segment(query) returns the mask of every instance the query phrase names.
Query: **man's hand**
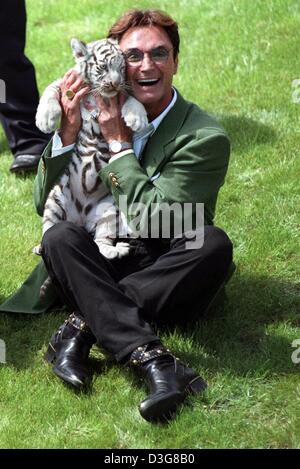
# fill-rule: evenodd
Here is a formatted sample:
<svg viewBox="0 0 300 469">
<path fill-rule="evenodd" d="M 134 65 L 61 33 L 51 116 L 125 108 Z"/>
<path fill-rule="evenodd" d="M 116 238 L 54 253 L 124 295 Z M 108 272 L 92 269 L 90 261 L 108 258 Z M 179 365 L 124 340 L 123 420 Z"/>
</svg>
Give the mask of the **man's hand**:
<svg viewBox="0 0 300 469">
<path fill-rule="evenodd" d="M 81 126 L 80 102 L 83 97 L 89 93 L 90 89 L 84 81 L 78 75 L 75 71 L 71 69 L 64 75 L 61 85 L 61 100 L 62 114 L 60 132 L 60 136 L 63 146 L 66 146 L 75 142 Z M 72 90 L 75 94 L 71 101 L 66 95 L 66 90 Z"/>
<path fill-rule="evenodd" d="M 126 100 L 126 96 L 121 94 L 120 94 L 113 98 L 108 99 L 98 96 L 96 99 L 100 112 L 98 117 L 98 121 L 100 126 L 102 135 L 108 144 L 115 140 L 121 142 L 132 142 L 132 130 L 126 126 L 125 122 L 121 115 L 121 110 L 123 105 Z"/>
</svg>

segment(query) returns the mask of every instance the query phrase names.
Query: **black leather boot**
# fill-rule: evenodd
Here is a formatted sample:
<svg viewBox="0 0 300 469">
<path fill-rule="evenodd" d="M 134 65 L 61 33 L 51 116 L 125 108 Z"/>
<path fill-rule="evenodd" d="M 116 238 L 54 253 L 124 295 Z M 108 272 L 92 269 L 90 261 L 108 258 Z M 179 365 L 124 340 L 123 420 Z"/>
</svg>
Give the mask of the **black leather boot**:
<svg viewBox="0 0 300 469">
<path fill-rule="evenodd" d="M 196 394 L 203 392 L 207 387 L 207 383 L 192 369 L 188 367 L 172 355 L 170 351 L 161 345 L 157 345 L 153 347 L 146 345 L 138 347 L 131 355 L 129 363 L 135 367 L 138 372 L 146 381 L 149 387 L 150 395 L 140 403 L 139 409 L 141 416 L 148 421 L 161 421 L 168 420 L 174 416 L 177 409 L 178 405 L 182 403 L 189 393 Z"/>
<path fill-rule="evenodd" d="M 54 364 L 53 369 L 54 373 L 61 379 L 79 389 L 87 387 L 91 379 L 91 372 L 88 365 L 88 358 L 91 347 L 96 340 L 95 339 L 86 323 L 73 313 L 72 313 L 64 323 L 52 337 L 49 343 L 47 351 L 44 357 L 47 362 Z"/>
</svg>

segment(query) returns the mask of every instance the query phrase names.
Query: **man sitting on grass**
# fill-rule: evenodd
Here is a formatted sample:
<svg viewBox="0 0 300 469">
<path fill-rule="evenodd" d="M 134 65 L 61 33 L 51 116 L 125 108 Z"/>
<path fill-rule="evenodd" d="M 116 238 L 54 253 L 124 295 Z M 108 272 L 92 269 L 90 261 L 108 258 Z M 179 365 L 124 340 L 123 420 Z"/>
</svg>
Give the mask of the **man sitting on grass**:
<svg viewBox="0 0 300 469">
<path fill-rule="evenodd" d="M 150 131 L 141 139 L 134 139 L 121 117 L 119 99 L 113 98 L 108 102 L 101 100 L 101 112 L 98 118 L 104 138 L 110 146 L 111 162 L 98 174 L 110 190 L 116 204 L 120 204 L 120 195 L 126 196 L 129 209 L 137 203 L 143 203 L 149 216 L 143 216 L 141 223 L 149 223 L 151 204 L 192 204 L 194 217 L 197 203 L 204 203 L 204 239 L 200 245 L 195 242 L 194 249 L 187 248 L 187 236 L 128 239 L 131 246 L 129 256 L 110 260 L 101 255 L 92 237 L 82 228 L 68 222 L 59 223 L 48 230 L 42 240 L 43 260 L 61 298 L 73 313 L 52 337 L 45 357 L 54 364 L 53 371 L 60 378 L 78 388 L 86 386 L 91 377 L 88 362 L 90 347 L 96 342 L 122 365 L 131 365 L 136 372 L 146 380 L 151 394 L 140 404 L 140 413 L 146 420 L 155 421 L 170 418 L 189 392 L 198 393 L 206 389 L 206 383 L 196 372 L 181 362 L 163 345 L 153 329 L 153 325 L 174 325 L 198 320 L 226 278 L 232 262 L 232 244 L 223 230 L 213 226 L 214 215 L 218 192 L 224 181 L 229 161 L 230 145 L 226 133 L 214 119 L 194 104 L 186 101 L 171 84 L 178 67 L 179 37 L 177 23 L 169 16 L 157 10 L 133 10 L 125 13 L 110 29 L 109 36 L 118 40 L 127 62 L 127 75 L 134 97 L 144 104 L 150 124 Z M 63 115 L 59 134 L 62 142 L 61 156 L 52 157 L 51 144 L 44 152 L 36 181 L 37 205 L 42 207 L 52 185 L 67 164 L 72 150 L 64 148 L 75 143 L 81 124 L 79 104 L 84 82 L 73 72 L 65 75 L 61 88 L 61 103 Z M 74 99 L 68 99 L 69 89 Z"/>
</svg>

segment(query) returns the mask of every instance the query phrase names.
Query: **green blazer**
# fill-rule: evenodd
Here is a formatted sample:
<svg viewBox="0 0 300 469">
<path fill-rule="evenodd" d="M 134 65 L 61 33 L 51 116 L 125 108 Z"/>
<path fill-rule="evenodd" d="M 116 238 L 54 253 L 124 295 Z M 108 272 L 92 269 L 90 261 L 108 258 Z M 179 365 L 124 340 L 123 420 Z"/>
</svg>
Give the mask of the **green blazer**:
<svg viewBox="0 0 300 469">
<path fill-rule="evenodd" d="M 228 166 L 230 150 L 230 142 L 223 128 L 209 115 L 194 104 L 187 101 L 178 93 L 177 101 L 148 142 L 140 160 L 133 154 L 127 154 L 112 162 L 100 171 L 99 175 L 112 194 L 117 205 L 119 205 L 120 195 L 127 196 L 128 207 L 140 201 L 149 209 L 152 203 L 174 203 L 195 202 L 204 203 L 205 224 L 213 224 L 218 192 L 224 181 Z M 0 306 L 0 311 L 26 313 L 40 313 L 54 308 L 58 300 L 54 288 L 49 289 L 42 303 L 39 298 L 39 288 L 48 275 L 41 261 L 18 291 Z M 43 152 L 34 185 L 34 200 L 38 213 L 42 216 L 45 202 L 51 189 L 67 165 L 72 152 L 68 152 L 58 157 L 51 158 L 52 141 Z M 128 217 L 129 222 L 137 216 L 133 210 Z"/>
</svg>

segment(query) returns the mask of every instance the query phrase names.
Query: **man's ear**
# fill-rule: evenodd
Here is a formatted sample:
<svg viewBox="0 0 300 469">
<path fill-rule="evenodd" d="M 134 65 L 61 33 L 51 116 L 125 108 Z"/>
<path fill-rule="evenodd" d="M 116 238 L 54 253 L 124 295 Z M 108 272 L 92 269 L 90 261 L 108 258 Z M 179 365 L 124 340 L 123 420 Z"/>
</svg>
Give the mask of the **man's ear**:
<svg viewBox="0 0 300 469">
<path fill-rule="evenodd" d="M 71 48 L 76 62 L 79 62 L 86 58 L 87 58 L 88 54 L 87 48 L 85 43 L 75 38 L 72 38 L 71 41 Z"/>
</svg>

